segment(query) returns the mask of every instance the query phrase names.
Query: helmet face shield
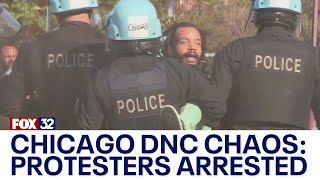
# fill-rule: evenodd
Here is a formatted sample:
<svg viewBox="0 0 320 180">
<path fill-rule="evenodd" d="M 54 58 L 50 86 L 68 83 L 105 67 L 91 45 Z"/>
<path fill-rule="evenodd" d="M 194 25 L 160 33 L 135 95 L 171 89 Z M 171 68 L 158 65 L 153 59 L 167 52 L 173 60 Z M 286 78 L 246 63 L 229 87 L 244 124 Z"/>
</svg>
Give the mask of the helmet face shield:
<svg viewBox="0 0 320 180">
<path fill-rule="evenodd" d="M 302 24 L 303 26 L 302 22 L 303 16 L 299 16 L 297 20 L 295 31 L 293 33 L 297 38 L 300 37 L 300 36 L 302 32 Z"/>
<path fill-rule="evenodd" d="M 19 32 L 21 28 L 21 24 L 13 17 L 12 16 L 7 10 L 0 5 L 0 38 L 5 38 L 13 36 L 18 32 Z"/>
</svg>

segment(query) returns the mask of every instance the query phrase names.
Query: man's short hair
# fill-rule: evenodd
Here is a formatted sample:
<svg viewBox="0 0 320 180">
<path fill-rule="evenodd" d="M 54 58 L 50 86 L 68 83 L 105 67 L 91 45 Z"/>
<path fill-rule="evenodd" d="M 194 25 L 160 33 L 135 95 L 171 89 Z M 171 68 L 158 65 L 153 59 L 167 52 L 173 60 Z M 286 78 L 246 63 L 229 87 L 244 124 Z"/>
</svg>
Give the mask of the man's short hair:
<svg viewBox="0 0 320 180">
<path fill-rule="evenodd" d="M 206 48 L 206 32 L 201 29 L 200 27 L 195 24 L 188 22 L 177 22 L 179 23 L 175 23 L 168 28 L 167 29 L 163 34 L 166 38 L 164 45 L 164 52 L 163 50 L 164 55 L 168 55 L 167 52 L 170 46 L 173 47 L 175 47 L 176 43 L 176 31 L 180 28 L 186 28 L 190 27 L 196 29 L 200 34 L 202 43 L 201 44 L 202 52 L 201 57 L 203 59 Z"/>
</svg>

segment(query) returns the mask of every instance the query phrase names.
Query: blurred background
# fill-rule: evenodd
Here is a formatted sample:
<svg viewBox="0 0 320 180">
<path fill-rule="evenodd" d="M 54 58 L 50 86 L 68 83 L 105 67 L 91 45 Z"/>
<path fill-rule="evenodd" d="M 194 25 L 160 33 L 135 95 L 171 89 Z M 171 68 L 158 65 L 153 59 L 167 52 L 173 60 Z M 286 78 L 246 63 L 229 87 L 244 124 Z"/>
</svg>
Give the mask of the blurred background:
<svg viewBox="0 0 320 180">
<path fill-rule="evenodd" d="M 242 36 L 249 36 L 255 34 L 255 30 L 250 20 L 248 27 L 244 33 L 244 31 L 252 6 L 252 0 L 151 0 L 154 4 L 162 21 L 163 30 L 164 30 L 173 23 L 181 21 L 190 21 L 197 24 L 207 32 L 208 38 L 207 45 L 209 53 L 214 53 L 220 49 L 229 42 Z M 53 16 L 49 15 L 47 11 L 47 0 L 0 0 L 0 1 L 15 18 L 24 25 L 23 37 L 27 39 L 31 39 L 42 33 L 55 30 L 58 26 L 58 24 Z M 312 42 L 313 0 L 303 0 L 303 15 L 301 18 L 301 31 L 296 33 L 301 39 Z M 100 9 L 96 11 L 96 14 L 92 21 L 96 24 L 96 28 L 103 31 L 103 26 L 105 21 L 105 17 L 118 0 L 100 0 Z M 99 18 L 98 13 L 100 14 L 101 18 Z"/>
</svg>

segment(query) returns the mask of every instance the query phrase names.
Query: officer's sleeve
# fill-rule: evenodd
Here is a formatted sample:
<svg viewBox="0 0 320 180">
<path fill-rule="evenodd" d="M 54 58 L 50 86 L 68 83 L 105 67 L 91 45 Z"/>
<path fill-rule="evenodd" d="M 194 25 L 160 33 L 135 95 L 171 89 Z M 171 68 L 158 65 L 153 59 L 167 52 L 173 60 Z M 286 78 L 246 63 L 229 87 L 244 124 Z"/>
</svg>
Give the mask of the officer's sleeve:
<svg viewBox="0 0 320 180">
<path fill-rule="evenodd" d="M 225 104 L 226 106 L 232 86 L 233 74 L 233 73 L 239 69 L 241 61 L 242 60 L 244 56 L 245 48 L 244 44 L 241 39 L 240 39 L 230 43 L 217 53 L 216 54 L 214 58 L 214 66 L 212 66 L 212 69 L 210 77 L 211 84 L 215 87 L 214 91 L 218 93 L 220 101 L 221 101 L 225 102 L 224 106 Z"/>
<path fill-rule="evenodd" d="M 244 48 L 243 43 L 239 40 L 232 42 L 226 46 L 220 51 L 215 55 L 214 60 L 215 62 L 213 68 L 212 66 L 211 79 L 211 83 L 215 85 L 222 93 L 222 95 L 224 99 L 228 99 L 229 94 L 232 86 L 233 72 L 237 70 L 239 68 L 242 57 L 243 59 L 244 53 Z"/>
<path fill-rule="evenodd" d="M 193 68 L 191 69 L 190 70 L 190 77 L 189 75 L 190 81 L 190 85 L 188 93 L 188 100 L 189 100 L 193 103 L 194 103 L 200 107 L 202 111 L 203 118 L 202 118 L 204 125 L 208 126 L 212 128 L 217 129 L 220 127 L 220 121 L 224 116 L 226 112 L 226 101 L 223 97 L 220 90 L 210 83 L 209 79 L 202 73 Z"/>
<path fill-rule="evenodd" d="M 316 81 L 316 84 L 313 97 L 312 102 L 312 110 L 316 121 L 317 127 L 319 130 L 320 128 L 320 81 L 318 81 L 320 80 Z"/>
<path fill-rule="evenodd" d="M 317 51 L 317 57 L 318 55 L 317 61 L 318 59 L 316 66 L 315 64 L 316 70 L 316 77 L 315 81 L 314 92 L 312 100 L 312 110 L 314 114 L 317 125 L 317 128 L 320 129 L 320 57 Z"/>
<path fill-rule="evenodd" d="M 87 86 L 83 88 L 83 91 L 77 103 L 77 109 L 78 109 L 76 113 L 77 119 L 77 125 L 80 129 L 93 130 L 97 130 L 101 129 L 103 125 L 104 117 L 103 110 L 101 106 L 101 100 L 99 99 L 100 95 L 99 93 L 99 89 L 103 83 L 100 82 L 101 78 L 101 76 L 99 72 L 98 74 L 94 76 L 94 80 L 90 82 L 87 82 Z"/>
</svg>

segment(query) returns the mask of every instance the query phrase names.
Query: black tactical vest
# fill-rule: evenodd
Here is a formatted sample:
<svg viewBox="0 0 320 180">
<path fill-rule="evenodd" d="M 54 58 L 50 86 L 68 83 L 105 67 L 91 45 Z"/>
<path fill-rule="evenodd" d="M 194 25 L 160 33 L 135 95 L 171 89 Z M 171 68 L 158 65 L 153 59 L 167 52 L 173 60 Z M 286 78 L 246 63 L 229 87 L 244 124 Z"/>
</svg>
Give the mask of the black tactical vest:
<svg viewBox="0 0 320 180">
<path fill-rule="evenodd" d="M 161 129 L 160 122 L 160 112 L 162 108 L 166 104 L 167 74 L 163 70 L 164 65 L 159 62 L 159 66 L 154 66 L 150 70 L 134 74 L 132 73 L 128 74 L 118 71 L 113 64 L 110 68 L 109 83 L 112 100 L 112 112 L 108 113 L 111 120 L 108 125 L 111 129 L 142 129 L 146 130 L 151 129 Z"/>
<path fill-rule="evenodd" d="M 280 41 L 273 39 L 264 38 L 263 40 L 256 37 L 243 39 L 244 48 L 244 54 L 240 64 L 233 71 L 232 87 L 228 104 L 228 112 L 225 123 L 226 129 L 304 129 L 308 129 L 309 115 L 311 101 L 313 92 L 315 76 L 315 60 L 314 52 L 311 47 L 301 42 L 289 37 Z"/>
</svg>

